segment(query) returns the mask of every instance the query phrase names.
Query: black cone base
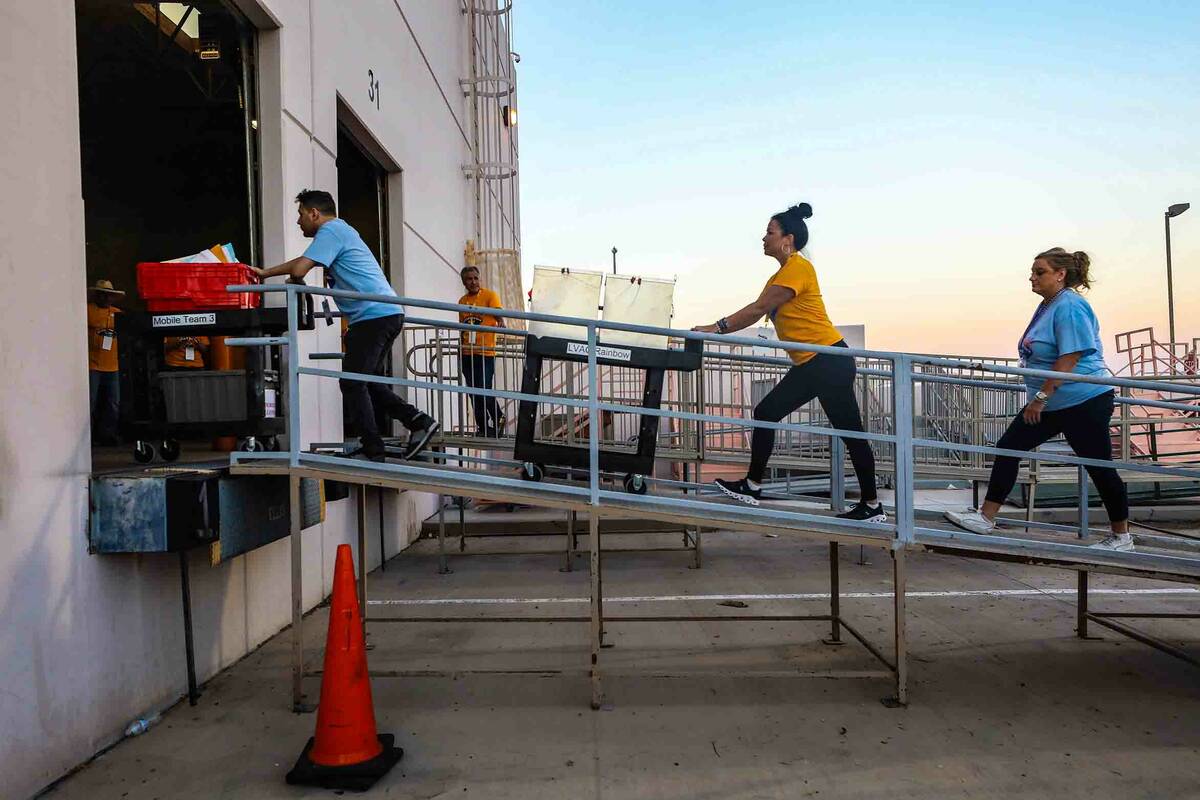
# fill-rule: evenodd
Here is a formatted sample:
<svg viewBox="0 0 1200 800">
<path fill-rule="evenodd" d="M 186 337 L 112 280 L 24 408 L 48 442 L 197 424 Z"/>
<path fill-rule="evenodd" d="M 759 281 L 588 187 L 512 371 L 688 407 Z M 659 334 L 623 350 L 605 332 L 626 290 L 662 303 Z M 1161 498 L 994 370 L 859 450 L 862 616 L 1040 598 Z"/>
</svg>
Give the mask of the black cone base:
<svg viewBox="0 0 1200 800">
<path fill-rule="evenodd" d="M 379 734 L 378 738 L 384 750 L 374 758 L 357 764 L 341 766 L 324 766 L 312 762 L 308 757 L 315 740 L 310 738 L 296 764 L 286 777 L 287 784 L 314 786 L 334 790 L 366 791 L 402 759 L 403 749 L 394 745 L 394 736 L 390 734 Z"/>
</svg>

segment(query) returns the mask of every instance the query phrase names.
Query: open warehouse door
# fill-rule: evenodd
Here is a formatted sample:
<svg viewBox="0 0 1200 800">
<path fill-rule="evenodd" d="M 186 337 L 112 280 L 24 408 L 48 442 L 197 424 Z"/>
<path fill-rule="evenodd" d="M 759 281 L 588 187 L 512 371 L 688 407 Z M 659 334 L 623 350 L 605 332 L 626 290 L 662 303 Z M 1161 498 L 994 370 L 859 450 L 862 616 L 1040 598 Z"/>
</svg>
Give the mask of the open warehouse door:
<svg viewBox="0 0 1200 800">
<path fill-rule="evenodd" d="M 128 376 L 118 377 L 118 365 L 125 362 L 116 333 L 117 319 L 148 310 L 138 292 L 138 262 L 165 262 L 224 244 L 230 261 L 259 262 L 258 159 L 254 28 L 231 5 L 217 0 L 188 3 L 76 0 L 82 173 L 88 292 L 89 361 L 94 467 L 119 466 L 131 461 L 126 405 L 136 398 L 120 397 Z M 157 366 L 167 371 L 174 367 L 213 367 L 212 340 L 182 327 L 164 342 Z M 145 415 L 156 386 L 138 401 L 137 413 Z"/>
</svg>

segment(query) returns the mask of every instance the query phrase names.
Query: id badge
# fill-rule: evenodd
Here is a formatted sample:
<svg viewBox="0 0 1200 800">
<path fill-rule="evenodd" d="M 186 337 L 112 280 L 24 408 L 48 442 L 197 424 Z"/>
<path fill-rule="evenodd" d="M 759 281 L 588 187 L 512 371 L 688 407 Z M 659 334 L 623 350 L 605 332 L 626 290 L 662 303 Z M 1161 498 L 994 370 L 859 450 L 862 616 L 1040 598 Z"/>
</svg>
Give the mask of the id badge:
<svg viewBox="0 0 1200 800">
<path fill-rule="evenodd" d="M 190 345 L 185 348 L 185 360 L 191 361 L 195 360 L 195 347 Z"/>
<path fill-rule="evenodd" d="M 109 351 L 113 349 L 114 339 L 113 331 L 107 330 L 100 333 L 101 339 L 101 349 L 105 351 Z"/>
</svg>

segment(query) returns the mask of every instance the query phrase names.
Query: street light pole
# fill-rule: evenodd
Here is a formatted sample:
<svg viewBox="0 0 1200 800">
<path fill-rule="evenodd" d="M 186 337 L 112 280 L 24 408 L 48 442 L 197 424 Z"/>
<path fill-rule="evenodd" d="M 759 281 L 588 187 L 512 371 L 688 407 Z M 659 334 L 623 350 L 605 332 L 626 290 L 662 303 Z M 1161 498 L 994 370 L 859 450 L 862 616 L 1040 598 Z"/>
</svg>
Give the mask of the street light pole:
<svg viewBox="0 0 1200 800">
<path fill-rule="evenodd" d="M 616 276 L 617 272 L 616 258 L 618 250 L 615 246 L 612 249 L 612 260 L 613 274 Z"/>
<path fill-rule="evenodd" d="M 1167 276 L 1169 327 L 1169 333 L 1171 346 L 1175 341 L 1175 332 L 1173 298 L 1172 260 L 1170 236 L 1170 220 L 1174 217 L 1179 216 L 1190 208 L 1190 204 L 1186 203 L 1170 205 L 1164 215 Z"/>
</svg>

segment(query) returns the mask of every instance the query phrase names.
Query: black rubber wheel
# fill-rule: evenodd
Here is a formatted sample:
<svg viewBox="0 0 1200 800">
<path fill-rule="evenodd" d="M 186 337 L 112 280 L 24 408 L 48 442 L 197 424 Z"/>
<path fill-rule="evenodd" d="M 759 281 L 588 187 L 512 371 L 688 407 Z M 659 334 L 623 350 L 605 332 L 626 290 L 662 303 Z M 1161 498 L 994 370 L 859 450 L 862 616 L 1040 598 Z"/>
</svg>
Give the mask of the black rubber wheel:
<svg viewBox="0 0 1200 800">
<path fill-rule="evenodd" d="M 521 476 L 523 480 L 535 482 L 539 482 L 543 480 L 545 473 L 543 465 L 527 462 L 523 462 L 521 469 Z"/>
<path fill-rule="evenodd" d="M 143 464 L 149 463 L 154 460 L 155 454 L 153 445 L 146 441 L 138 440 L 135 444 L 133 455 L 136 461 Z"/>
<path fill-rule="evenodd" d="M 626 492 L 638 495 L 645 495 L 648 490 L 648 483 L 642 475 L 632 474 L 627 474 L 623 480 L 623 486 Z"/>
<path fill-rule="evenodd" d="M 167 462 L 173 462 L 177 460 L 181 452 L 181 448 L 179 442 L 173 439 L 166 439 L 158 444 L 158 452 L 162 459 Z"/>
<path fill-rule="evenodd" d="M 281 446 L 278 436 L 273 435 L 266 438 L 265 441 L 266 450 L 272 452 L 280 452 Z"/>
<path fill-rule="evenodd" d="M 238 442 L 238 450 L 245 452 L 263 452 L 265 448 L 264 442 L 256 437 L 248 437 Z"/>
</svg>

